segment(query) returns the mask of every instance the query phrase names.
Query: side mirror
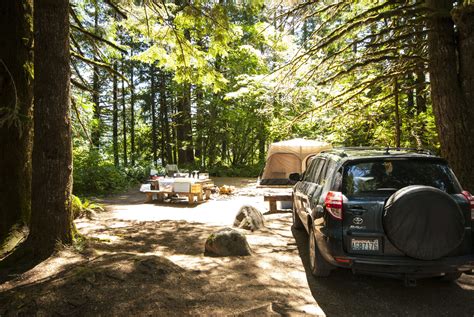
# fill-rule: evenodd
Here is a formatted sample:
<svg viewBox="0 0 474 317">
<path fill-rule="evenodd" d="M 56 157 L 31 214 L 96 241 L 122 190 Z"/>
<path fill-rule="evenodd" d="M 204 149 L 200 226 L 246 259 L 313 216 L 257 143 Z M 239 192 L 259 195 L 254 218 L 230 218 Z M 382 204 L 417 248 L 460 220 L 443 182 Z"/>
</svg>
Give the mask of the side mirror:
<svg viewBox="0 0 474 317">
<path fill-rule="evenodd" d="M 302 176 L 298 173 L 292 173 L 289 175 L 289 179 L 293 181 L 300 181 L 301 177 Z"/>
<path fill-rule="evenodd" d="M 324 209 L 321 205 L 317 205 L 315 211 L 314 210 L 313 215 L 314 219 L 316 219 L 320 218 L 324 216 Z"/>
</svg>

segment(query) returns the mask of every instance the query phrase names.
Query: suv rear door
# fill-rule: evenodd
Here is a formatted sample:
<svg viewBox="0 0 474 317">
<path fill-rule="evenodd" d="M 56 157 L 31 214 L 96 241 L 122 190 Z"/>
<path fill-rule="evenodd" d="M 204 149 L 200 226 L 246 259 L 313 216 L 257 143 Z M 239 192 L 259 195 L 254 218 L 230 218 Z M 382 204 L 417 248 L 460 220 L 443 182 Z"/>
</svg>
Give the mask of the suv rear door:
<svg viewBox="0 0 474 317">
<path fill-rule="evenodd" d="M 460 206 L 468 221 L 470 218 L 467 202 L 460 197 L 460 187 L 451 171 L 442 160 L 403 158 L 390 158 L 363 159 L 351 161 L 344 166 L 342 186 L 341 191 L 347 199 L 344 200 L 343 234 L 345 251 L 349 253 L 360 254 L 379 254 L 400 256 L 404 254 L 393 246 L 385 234 L 383 224 L 384 207 L 388 198 L 399 189 L 411 185 L 423 185 L 435 187 L 448 193 Z M 456 252 L 460 254 L 469 253 L 471 247 L 466 245 L 471 239 L 470 229 L 464 242 Z"/>
</svg>

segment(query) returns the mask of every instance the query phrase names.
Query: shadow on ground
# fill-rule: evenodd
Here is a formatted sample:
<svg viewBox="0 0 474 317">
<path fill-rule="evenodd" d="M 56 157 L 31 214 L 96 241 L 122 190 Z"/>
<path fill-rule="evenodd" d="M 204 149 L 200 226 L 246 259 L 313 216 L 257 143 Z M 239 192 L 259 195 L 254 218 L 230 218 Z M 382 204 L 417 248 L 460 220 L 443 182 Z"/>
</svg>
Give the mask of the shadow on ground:
<svg viewBox="0 0 474 317">
<path fill-rule="evenodd" d="M 111 219 L 107 221 L 90 221 L 90 227 L 81 228 L 90 238 L 88 250 L 82 260 L 73 265 L 69 265 L 45 278 L 26 283 L 19 280 L 3 291 L 0 284 L 0 316 L 35 315 L 72 315 L 76 316 L 99 315 L 109 316 L 152 315 L 180 316 L 185 315 L 229 315 L 270 316 L 279 314 L 302 313 L 309 306 L 316 306 L 304 282 L 304 274 L 297 260 L 298 253 L 289 229 L 289 216 L 282 219 L 273 219 L 268 224 L 269 228 L 247 235 L 255 252 L 253 256 L 216 258 L 203 256 L 204 243 L 209 234 L 221 227 L 182 221 L 152 221 L 142 222 Z M 301 274 L 301 283 L 291 281 L 289 276 L 295 272 Z"/>
<path fill-rule="evenodd" d="M 408 288 L 403 285 L 402 281 L 394 279 L 362 275 L 355 275 L 348 269 L 338 269 L 332 272 L 328 278 L 316 278 L 311 275 L 309 267 L 308 248 L 308 240 L 306 231 L 292 230 L 295 238 L 311 292 L 324 312 L 329 316 L 460 316 L 474 316 L 474 276 L 463 275 L 461 279 L 454 283 L 442 282 L 434 278 L 418 280 L 418 287 Z"/>
</svg>

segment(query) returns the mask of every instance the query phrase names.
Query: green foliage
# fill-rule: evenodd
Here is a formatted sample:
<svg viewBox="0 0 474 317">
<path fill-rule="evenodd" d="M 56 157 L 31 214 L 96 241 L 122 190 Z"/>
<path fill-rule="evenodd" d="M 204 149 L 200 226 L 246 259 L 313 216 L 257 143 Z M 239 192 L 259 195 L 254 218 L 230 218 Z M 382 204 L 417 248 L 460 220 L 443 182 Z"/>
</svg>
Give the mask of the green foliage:
<svg viewBox="0 0 474 317">
<path fill-rule="evenodd" d="M 202 1 L 190 2 L 162 1 L 131 1 L 119 3 L 128 14 L 126 19 L 117 19 L 110 7 L 102 3 L 73 1 L 79 22 L 88 30 L 117 45 L 93 41 L 75 28 L 71 35 L 80 45 L 73 45 L 74 52 L 81 50 L 88 59 L 99 59 L 101 63 L 118 65 L 118 71 L 124 78 L 122 89 L 119 75 L 118 104 L 114 104 L 110 69 L 99 69 L 100 117 L 94 116 L 91 92 L 73 90 L 79 114 L 74 113 L 75 178 L 74 191 L 79 194 L 107 194 L 123 190 L 132 183 L 147 178 L 153 160 L 163 160 L 164 164 L 178 162 L 180 150 L 191 148 L 195 158 L 179 168 L 191 170 L 206 170 L 217 176 L 258 176 L 267 146 L 273 141 L 301 137 L 329 141 L 335 145 L 356 146 L 394 146 L 396 141 L 395 103 L 398 99 L 401 146 L 422 147 L 437 151 L 439 146 L 431 105 L 426 60 L 424 9 L 419 2 L 321 1 L 317 2 L 271 1 Z M 81 83 L 80 73 L 87 81 L 92 79 L 92 66 L 73 58 L 75 81 Z M 90 151 L 89 136 L 99 126 L 101 134 L 100 148 Z M 192 127 L 192 142 L 179 131 L 184 115 Z M 118 118 L 117 138 L 112 140 L 112 111 Z M 114 149 L 120 154 L 113 166 Z M 134 148 L 132 152 L 131 129 L 134 133 Z M 186 112 L 183 100 L 187 100 L 190 109 Z M 94 25 L 94 18 L 98 13 L 98 25 Z M 136 164 L 130 164 L 132 155 Z M 134 118 L 132 123 L 132 100 Z"/>
<path fill-rule="evenodd" d="M 90 200 L 86 199 L 83 201 L 78 197 L 74 195 L 72 195 L 72 207 L 73 217 L 74 219 L 79 218 L 85 216 L 89 218 L 90 218 L 93 213 L 98 212 L 103 212 L 104 208 L 99 204 L 91 202 Z"/>
<path fill-rule="evenodd" d="M 115 193 L 126 190 L 130 186 L 136 182 L 136 179 L 128 175 L 125 170 L 116 167 L 99 153 L 96 151 L 75 151 L 74 154 L 73 192 L 77 195 L 81 196 L 102 195 L 106 195 Z"/>
</svg>

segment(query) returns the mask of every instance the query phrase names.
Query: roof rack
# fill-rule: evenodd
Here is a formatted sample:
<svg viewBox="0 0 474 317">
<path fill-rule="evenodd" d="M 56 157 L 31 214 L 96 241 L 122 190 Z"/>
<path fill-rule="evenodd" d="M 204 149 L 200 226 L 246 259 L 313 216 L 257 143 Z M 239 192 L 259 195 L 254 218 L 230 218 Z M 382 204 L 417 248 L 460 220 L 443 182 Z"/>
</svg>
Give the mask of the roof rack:
<svg viewBox="0 0 474 317">
<path fill-rule="evenodd" d="M 389 151 L 403 151 L 412 152 L 429 155 L 434 155 L 430 150 L 419 148 L 414 148 L 396 147 L 385 147 L 384 149 L 386 152 L 386 154 L 390 154 Z"/>
<path fill-rule="evenodd" d="M 430 155 L 434 155 L 430 150 L 419 148 L 397 147 L 375 147 L 365 146 L 362 146 L 358 147 L 335 147 L 330 150 L 326 150 L 322 152 L 328 152 L 336 150 L 336 151 L 340 151 L 344 152 L 346 150 L 370 150 L 381 151 L 385 151 L 384 155 L 385 154 L 390 154 L 390 151 L 404 151 L 417 153 L 422 154 Z"/>
</svg>

